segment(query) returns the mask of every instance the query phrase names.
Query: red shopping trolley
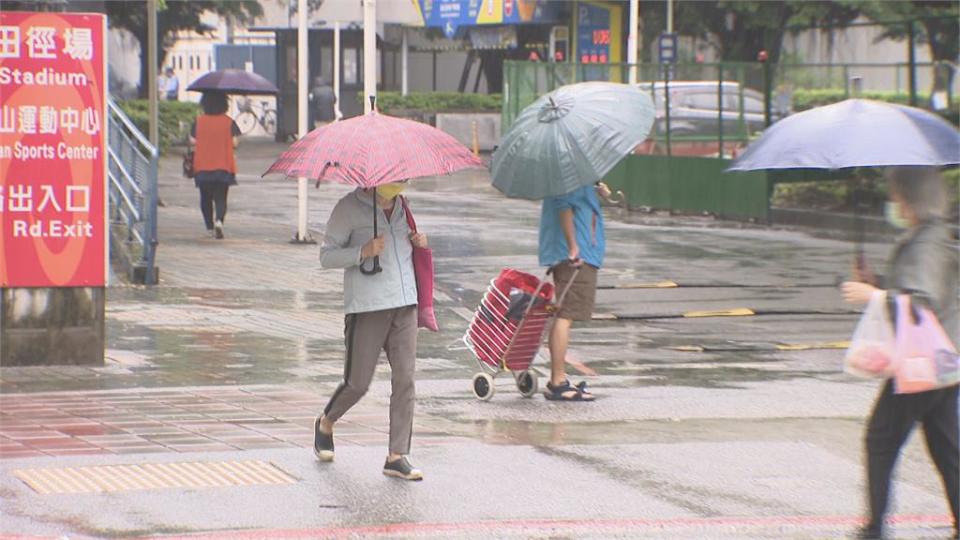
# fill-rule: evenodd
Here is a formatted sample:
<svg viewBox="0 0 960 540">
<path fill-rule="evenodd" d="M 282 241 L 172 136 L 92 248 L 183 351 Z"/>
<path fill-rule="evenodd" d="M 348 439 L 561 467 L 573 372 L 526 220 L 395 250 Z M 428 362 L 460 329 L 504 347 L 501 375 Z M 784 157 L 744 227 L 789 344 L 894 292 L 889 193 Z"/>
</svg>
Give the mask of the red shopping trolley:
<svg viewBox="0 0 960 540">
<path fill-rule="evenodd" d="M 481 369 L 472 379 L 473 394 L 480 400 L 489 400 L 495 392 L 494 377 L 502 371 L 512 372 L 521 395 L 525 397 L 532 397 L 538 390 L 537 375 L 529 369 L 540 348 L 548 321 L 559 308 L 576 275 L 567 283 L 557 302 L 553 304 L 554 286 L 545 279 L 554 271 L 552 266 L 542 281 L 533 275 L 509 268 L 503 269 L 498 276 L 492 280 L 463 338 L 464 343 L 476 358 Z"/>
</svg>

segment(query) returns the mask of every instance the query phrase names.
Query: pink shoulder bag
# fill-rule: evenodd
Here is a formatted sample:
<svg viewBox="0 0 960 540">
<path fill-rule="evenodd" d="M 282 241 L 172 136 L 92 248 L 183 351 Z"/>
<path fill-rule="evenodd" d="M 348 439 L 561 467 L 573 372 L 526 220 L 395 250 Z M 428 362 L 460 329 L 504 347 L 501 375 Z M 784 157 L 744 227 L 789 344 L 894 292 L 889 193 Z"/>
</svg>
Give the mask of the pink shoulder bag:
<svg viewBox="0 0 960 540">
<path fill-rule="evenodd" d="M 414 245 L 412 254 L 417 288 L 418 304 L 418 327 L 426 328 L 435 332 L 439 330 L 433 306 L 434 270 L 431 248 L 419 248 Z M 404 210 L 408 225 L 413 233 L 417 232 L 416 224 L 405 197 L 399 197 Z"/>
</svg>

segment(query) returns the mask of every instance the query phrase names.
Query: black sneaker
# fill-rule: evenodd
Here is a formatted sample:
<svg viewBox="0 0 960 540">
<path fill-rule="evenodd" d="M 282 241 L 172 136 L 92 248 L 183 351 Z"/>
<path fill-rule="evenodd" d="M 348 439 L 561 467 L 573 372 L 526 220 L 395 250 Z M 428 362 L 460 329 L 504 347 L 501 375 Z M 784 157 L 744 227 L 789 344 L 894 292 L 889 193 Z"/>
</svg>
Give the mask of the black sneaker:
<svg viewBox="0 0 960 540">
<path fill-rule="evenodd" d="M 414 481 L 419 481 L 423 479 L 423 475 L 421 471 L 411 465 L 405 456 L 393 461 L 387 461 L 384 466 L 383 471 L 383 475 Z"/>
<path fill-rule="evenodd" d="M 314 452 L 316 456 L 320 461 L 327 462 L 333 461 L 334 457 L 334 442 L 332 433 L 330 434 L 325 433 L 320 430 L 320 417 L 318 417 L 315 422 L 315 429 Z"/>
<path fill-rule="evenodd" d="M 854 533 L 853 538 L 860 540 L 882 540 L 884 537 L 882 529 L 880 527 L 869 525 L 865 525 L 858 528 Z"/>
</svg>

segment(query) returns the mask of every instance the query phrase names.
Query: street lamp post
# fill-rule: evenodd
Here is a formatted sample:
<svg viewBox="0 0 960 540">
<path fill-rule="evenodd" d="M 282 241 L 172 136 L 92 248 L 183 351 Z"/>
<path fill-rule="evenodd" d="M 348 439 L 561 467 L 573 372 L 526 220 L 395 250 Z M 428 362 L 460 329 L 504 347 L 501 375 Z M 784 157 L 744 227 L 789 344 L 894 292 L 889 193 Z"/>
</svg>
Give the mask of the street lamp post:
<svg viewBox="0 0 960 540">
<path fill-rule="evenodd" d="M 364 53 L 363 64 L 364 112 L 369 113 L 373 107 L 371 100 L 376 98 L 377 71 L 376 52 L 376 0 L 362 0 L 363 4 L 363 49 Z"/>
<path fill-rule="evenodd" d="M 629 67 L 629 83 L 633 85 L 637 84 L 638 43 L 639 31 L 639 0 L 630 0 L 630 10 L 627 59 Z"/>
<path fill-rule="evenodd" d="M 335 113 L 334 112 L 335 121 L 340 119 L 341 115 L 340 102 L 340 78 L 341 36 L 340 21 L 334 22 L 334 31 L 333 38 L 334 42 L 333 51 L 333 86 L 335 101 L 334 107 Z"/>
<path fill-rule="evenodd" d="M 298 86 L 298 135 L 302 138 L 309 132 L 308 121 L 308 86 L 309 66 L 308 57 L 309 53 L 308 46 L 308 11 L 307 0 L 298 0 L 298 66 L 297 70 Z M 306 177 L 298 177 L 298 219 L 296 236 L 293 243 L 310 244 L 315 242 L 309 237 L 307 220 L 308 208 L 308 186 Z"/>
<path fill-rule="evenodd" d="M 158 66 L 157 10 L 156 0 L 147 0 L 145 7 L 147 11 L 147 52 L 148 60 L 146 68 L 148 70 L 146 79 L 147 85 L 149 124 L 149 140 L 153 146 L 159 148 L 158 105 L 158 84 L 157 80 Z"/>
</svg>

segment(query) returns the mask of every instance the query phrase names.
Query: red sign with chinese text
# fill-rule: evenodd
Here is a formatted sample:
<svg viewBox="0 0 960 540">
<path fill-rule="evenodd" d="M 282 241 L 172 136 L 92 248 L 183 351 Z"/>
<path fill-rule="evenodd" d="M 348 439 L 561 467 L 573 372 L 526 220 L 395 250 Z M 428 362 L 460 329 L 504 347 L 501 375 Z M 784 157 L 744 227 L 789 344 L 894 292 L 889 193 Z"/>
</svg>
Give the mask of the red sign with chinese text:
<svg viewBox="0 0 960 540">
<path fill-rule="evenodd" d="M 106 67 L 106 16 L 91 14 L 0 12 L 0 287 L 40 287 L 105 286 L 107 269 L 106 174 Z"/>
</svg>

